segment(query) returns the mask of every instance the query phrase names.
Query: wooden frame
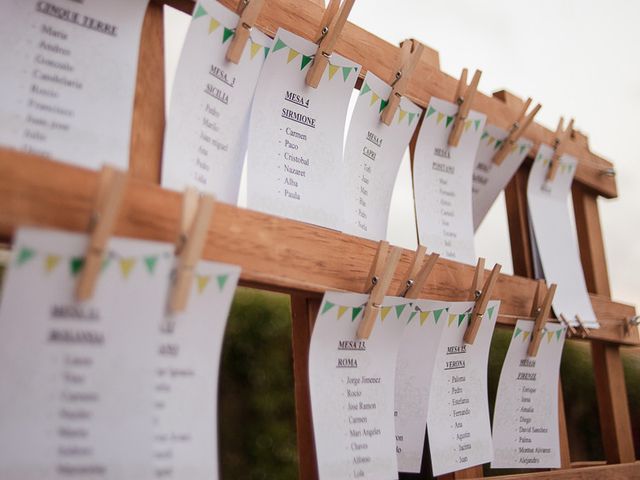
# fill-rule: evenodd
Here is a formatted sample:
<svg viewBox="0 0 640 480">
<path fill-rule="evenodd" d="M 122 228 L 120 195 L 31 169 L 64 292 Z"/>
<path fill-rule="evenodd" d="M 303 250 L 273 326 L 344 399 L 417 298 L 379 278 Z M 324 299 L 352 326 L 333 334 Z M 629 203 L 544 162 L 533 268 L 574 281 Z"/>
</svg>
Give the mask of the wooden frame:
<svg viewBox="0 0 640 480">
<path fill-rule="evenodd" d="M 317 479 L 308 387 L 307 368 L 309 340 L 323 290 L 360 290 L 375 252 L 376 243 L 325 229 L 226 205 L 219 205 L 207 235 L 204 258 L 238 264 L 242 267 L 241 284 L 290 293 L 292 297 L 294 367 L 300 479 Z M 591 300 L 603 326 L 591 334 L 601 424 L 607 462 L 623 464 L 570 469 L 563 401 L 560 405 L 562 460 L 563 470 L 536 474 L 532 478 L 620 478 L 640 475 L 640 465 L 635 461 L 624 379 L 619 354 L 619 345 L 640 345 L 640 335 L 636 327 L 625 333 L 624 320 L 636 313 L 634 307 L 611 301 L 597 206 L 597 196 L 616 197 L 615 179 L 602 173 L 613 164 L 590 152 L 585 135 L 577 134 L 567 146 L 567 151 L 580 159 L 573 190 L 580 249 Z M 174 242 L 177 235 L 181 205 L 180 194 L 158 187 L 164 127 L 163 3 L 190 12 L 194 3 L 188 0 L 154 0 L 148 7 L 142 33 L 132 131 L 130 170 L 133 180 L 129 182 L 122 211 L 115 230 L 118 235 Z M 10 239 L 18 226 L 26 224 L 80 231 L 86 229 L 98 177 L 97 173 L 7 149 L 0 149 L 0 239 Z M 494 295 L 502 300 L 500 324 L 514 325 L 516 316 L 528 316 L 536 284 L 533 277 L 526 213 L 525 181 L 529 166 L 525 163 L 506 190 L 515 276 L 500 275 Z M 361 77 L 368 69 L 385 79 L 391 75 L 398 53 L 397 48 L 348 22 L 335 50 L 363 65 Z M 316 31 L 324 9 L 311 1 L 267 0 L 256 25 L 272 36 L 279 25 L 308 38 Z M 408 97 L 424 107 L 432 95 L 452 100 L 457 80 L 440 71 L 438 53 L 428 48 L 407 87 Z M 440 259 L 422 293 L 433 299 L 464 300 L 474 271 L 473 267 Z M 488 115 L 488 122 L 507 129 L 520 110 L 523 101 L 504 91 L 489 97 L 478 92 L 472 106 Z M 552 143 L 554 133 L 534 123 L 526 134 L 538 147 L 541 142 Z M 391 289 L 396 289 L 414 254 L 405 250 Z M 476 468 L 454 473 L 448 478 L 469 478 L 482 476 L 482 469 Z M 221 0 L 233 9 L 237 0 Z"/>
</svg>

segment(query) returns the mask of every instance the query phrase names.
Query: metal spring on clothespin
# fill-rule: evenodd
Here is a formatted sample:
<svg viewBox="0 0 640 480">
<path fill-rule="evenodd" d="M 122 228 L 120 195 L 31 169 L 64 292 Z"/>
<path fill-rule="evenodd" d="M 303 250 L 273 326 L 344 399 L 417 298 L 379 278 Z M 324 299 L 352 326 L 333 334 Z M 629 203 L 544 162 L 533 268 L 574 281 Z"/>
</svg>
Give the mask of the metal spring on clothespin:
<svg viewBox="0 0 640 480">
<path fill-rule="evenodd" d="M 495 154 L 492 161 L 497 165 L 501 165 L 502 163 L 508 155 L 512 148 L 521 137 L 532 122 L 542 106 L 538 103 L 527 116 L 527 110 L 533 100 L 529 97 L 523 106 L 519 115 L 513 124 L 508 135 L 500 146 L 500 149 Z"/>
<path fill-rule="evenodd" d="M 556 291 L 557 285 L 551 283 L 540 305 L 540 299 L 542 296 L 542 292 L 545 287 L 545 282 L 540 280 L 537 286 L 532 307 L 532 311 L 531 315 L 535 317 L 535 323 L 531 334 L 530 341 L 527 351 L 527 355 L 531 357 L 537 356 L 545 325 L 550 314 L 552 301 Z"/>
<path fill-rule="evenodd" d="M 562 156 L 571 137 L 573 131 L 574 119 L 571 119 L 566 129 L 563 129 L 564 120 L 561 116 L 556 129 L 556 135 L 554 140 L 553 149 L 554 151 L 549 166 L 549 170 L 547 171 L 546 180 L 550 182 L 554 180 L 560 163 L 561 156 Z"/>
<path fill-rule="evenodd" d="M 479 82 L 482 73 L 480 70 L 476 70 L 469 86 L 466 85 L 468 71 L 465 67 L 462 72 L 457 88 L 455 97 L 455 101 L 459 106 L 458 111 L 455 116 L 453 126 L 447 144 L 454 147 L 458 145 L 464 128 L 464 125 L 471 107 Z"/>
<path fill-rule="evenodd" d="M 426 251 L 426 247 L 419 245 L 415 253 L 412 264 L 400 286 L 398 296 L 410 299 L 414 299 L 418 298 L 425 284 L 439 257 L 438 253 L 432 253 L 424 260 Z"/>
<path fill-rule="evenodd" d="M 265 0 L 243 0 L 239 3 L 237 13 L 240 15 L 233 37 L 226 53 L 226 59 L 233 63 L 238 64 L 242 55 L 246 44 L 250 37 L 250 33 L 263 7 Z"/>
</svg>

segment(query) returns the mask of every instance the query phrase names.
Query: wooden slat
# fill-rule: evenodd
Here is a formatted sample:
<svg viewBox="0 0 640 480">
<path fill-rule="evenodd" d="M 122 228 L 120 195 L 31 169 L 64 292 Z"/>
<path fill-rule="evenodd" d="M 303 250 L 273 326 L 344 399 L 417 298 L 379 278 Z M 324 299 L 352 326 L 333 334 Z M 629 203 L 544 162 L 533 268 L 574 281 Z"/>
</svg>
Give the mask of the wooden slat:
<svg viewBox="0 0 640 480">
<path fill-rule="evenodd" d="M 394 74 L 400 50 L 396 47 L 348 21 L 336 45 L 335 51 L 355 61 L 363 66 L 360 73 L 361 78 L 369 69 L 381 78 L 388 79 Z M 273 36 L 279 26 L 313 41 L 324 9 L 313 2 L 306 0 L 268 0 L 257 22 L 257 26 L 267 34 Z M 432 96 L 453 101 L 458 79 L 439 71 L 439 57 L 436 51 L 427 47 L 421 61 L 416 68 L 407 87 L 406 96 L 424 108 Z M 611 163 L 589 151 L 583 143 L 573 140 L 568 144 L 566 152 L 582 160 L 577 167 L 576 180 L 582 183 L 608 198 L 617 197 L 616 178 L 600 174 L 603 170 L 612 167 Z M 478 93 L 474 98 L 472 108 L 488 115 L 488 122 L 504 129 L 509 129 L 521 108 L 523 101 L 512 95 L 519 102 L 514 102 L 510 105 L 500 99 Z M 534 123 L 528 129 L 525 137 L 531 139 L 535 145 L 531 155 L 535 154 L 540 143 L 552 144 L 555 137 L 555 132 Z M 167 4 L 188 12 L 193 9 L 193 3 L 183 0 L 166 0 Z M 236 9 L 237 0 L 221 0 L 228 8 Z"/>
<path fill-rule="evenodd" d="M 569 469 L 535 473 L 528 473 L 524 475 L 508 475 L 496 477 L 491 477 L 496 479 L 505 480 L 522 479 L 522 478 L 538 480 L 640 480 L 640 462 L 632 463 L 622 464 Z"/>
<path fill-rule="evenodd" d="M 318 480 L 318 475 L 311 409 L 308 370 L 308 362 L 310 341 L 314 323 L 320 307 L 321 298 L 308 296 L 301 294 L 295 294 L 291 296 L 292 320 L 292 338 L 296 409 L 297 448 L 298 453 L 299 475 L 300 480 Z"/>
<path fill-rule="evenodd" d="M 129 171 L 132 177 L 159 184 L 160 178 L 165 118 L 164 88 L 164 41 L 163 6 L 157 3 L 150 3 L 147 8 L 142 28 L 132 123 Z"/>
<path fill-rule="evenodd" d="M 360 291 L 375 253 L 377 243 L 318 227 L 219 203 L 209 231 L 204 258 L 241 265 L 243 284 L 285 291 L 320 293 L 329 290 Z M 86 228 L 97 183 L 97 173 L 7 149 L 0 149 L 0 238 L 10 238 L 17 226 L 27 224 L 82 231 Z M 181 195 L 133 178 L 129 183 L 116 231 L 118 235 L 173 242 L 177 236 L 181 207 Z M 423 290 L 423 295 L 441 300 L 465 300 L 475 267 L 440 258 Z M 500 274 L 493 296 L 502 300 L 500 324 L 515 325 L 515 319 L 504 315 L 528 316 L 536 285 L 535 280 Z M 622 318 L 635 314 L 635 308 L 592 294 L 591 299 L 597 314 L 602 320 L 602 329 L 592 331 L 592 338 L 633 345 L 640 344 L 637 329 L 630 335 L 622 339 Z M 410 266 L 414 252 L 405 249 L 390 291 L 397 291 L 403 275 Z"/>
<path fill-rule="evenodd" d="M 595 341 L 591 345 L 601 431 L 606 460 L 610 463 L 633 462 L 635 457 L 627 393 L 622 363 L 618 346 Z M 581 258 L 588 290 L 610 298 L 610 289 L 596 194 L 579 185 L 574 185 L 572 189 L 574 208 Z M 638 328 L 634 327 L 630 335 L 637 334 Z M 581 139 L 586 143 L 586 136 Z M 624 333 L 624 326 L 619 327 Z"/>
</svg>

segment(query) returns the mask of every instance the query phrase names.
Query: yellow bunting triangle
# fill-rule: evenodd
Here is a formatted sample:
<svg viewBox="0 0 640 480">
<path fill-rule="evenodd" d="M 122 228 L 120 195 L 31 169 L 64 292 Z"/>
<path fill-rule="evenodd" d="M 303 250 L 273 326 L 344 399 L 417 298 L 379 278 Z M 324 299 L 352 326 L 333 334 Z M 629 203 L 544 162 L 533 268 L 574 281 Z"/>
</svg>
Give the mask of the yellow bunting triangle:
<svg viewBox="0 0 640 480">
<path fill-rule="evenodd" d="M 381 310 L 381 320 L 384 321 L 386 317 L 389 313 L 390 312 L 392 307 L 382 307 Z"/>
<path fill-rule="evenodd" d="M 216 30 L 219 27 L 220 23 L 220 22 L 213 18 L 211 18 L 209 26 L 209 34 L 210 34 Z"/>
<path fill-rule="evenodd" d="M 197 286 L 198 292 L 199 293 L 201 294 L 205 289 L 210 281 L 211 277 L 210 275 L 196 275 Z"/>
<path fill-rule="evenodd" d="M 553 331 L 549 331 L 548 333 L 547 331 L 547 341 L 549 344 L 554 334 L 554 332 Z"/>
<path fill-rule="evenodd" d="M 129 275 L 135 264 L 136 259 L 132 258 L 127 258 L 123 259 L 120 259 L 119 263 L 122 274 L 125 279 L 128 278 Z"/>
<path fill-rule="evenodd" d="M 299 55 L 299 52 L 295 50 L 290 48 L 287 60 L 287 63 L 289 63 Z"/>
<path fill-rule="evenodd" d="M 523 333 L 523 341 L 525 341 L 527 339 L 531 332 L 525 331 Z"/>
<path fill-rule="evenodd" d="M 51 254 L 46 256 L 45 261 L 45 269 L 47 273 L 49 273 L 53 271 L 60 261 L 61 257 L 57 255 L 56 255 Z"/>
<path fill-rule="evenodd" d="M 401 109 L 399 111 L 399 118 L 398 123 L 400 123 L 404 118 L 407 114 L 407 113 L 408 112 Z"/>
<path fill-rule="evenodd" d="M 330 81 L 338 70 L 340 68 L 331 64 L 329 64 L 329 79 Z"/>
<path fill-rule="evenodd" d="M 450 314 L 448 320 L 448 326 L 452 326 L 450 325 L 456 320 L 457 316 L 458 315 L 452 314 Z"/>
<path fill-rule="evenodd" d="M 258 52 L 259 52 L 262 47 L 260 44 L 253 42 L 251 43 L 250 58 L 253 59 Z"/>
<path fill-rule="evenodd" d="M 430 312 L 426 311 L 428 312 L 420 312 L 420 324 L 421 326 L 424 325 L 425 321 L 426 321 Z"/>
<path fill-rule="evenodd" d="M 440 124 L 443 119 L 444 119 L 445 115 L 443 113 L 439 112 L 438 111 L 437 118 L 437 124 Z"/>
<path fill-rule="evenodd" d="M 467 120 L 466 122 L 465 120 L 464 127 L 464 131 L 466 132 L 469 128 L 471 126 L 472 122 L 471 120 Z"/>
<path fill-rule="evenodd" d="M 370 102 L 370 106 L 371 106 L 378 101 L 380 97 L 375 93 L 372 93 L 371 99 Z"/>
<path fill-rule="evenodd" d="M 348 309 L 350 307 L 343 306 L 339 306 L 338 311 L 338 317 L 336 318 L 340 319 Z"/>
</svg>

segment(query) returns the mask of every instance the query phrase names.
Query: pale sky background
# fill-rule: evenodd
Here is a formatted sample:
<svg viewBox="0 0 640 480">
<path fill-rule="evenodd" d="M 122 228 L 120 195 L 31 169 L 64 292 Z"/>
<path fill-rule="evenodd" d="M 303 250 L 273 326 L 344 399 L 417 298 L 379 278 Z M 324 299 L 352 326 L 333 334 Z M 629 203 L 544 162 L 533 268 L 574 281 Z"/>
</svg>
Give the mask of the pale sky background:
<svg viewBox="0 0 640 480">
<path fill-rule="evenodd" d="M 456 1 L 408 0 L 379 1 L 361 0 L 356 2 L 349 20 L 393 44 L 412 37 L 440 52 L 441 70 L 457 77 L 463 67 L 481 69 L 483 73 L 479 88 L 485 94 L 504 88 L 523 98 L 529 96 L 544 106 L 535 120 L 554 130 L 560 116 L 576 118 L 575 127 L 589 136 L 591 150 L 611 160 L 616 166 L 619 199 L 599 200 L 613 295 L 614 299 L 640 306 L 640 277 L 634 270 L 640 267 L 639 218 L 640 186 L 640 150 L 635 147 L 640 122 L 636 118 L 640 111 L 640 63 L 637 51 L 640 47 L 640 2 L 629 0 L 538 0 L 534 2 L 518 0 Z M 393 244 L 415 249 L 416 240 L 410 172 L 407 152 L 396 181 L 389 222 L 389 239 Z M 476 254 L 486 257 L 489 265 L 500 261 L 506 274 L 512 271 L 504 198 L 501 194 L 476 236 Z M 167 90 L 171 88 L 174 73 L 189 19 L 187 15 L 167 9 L 166 36 Z M 246 202 L 246 182 L 241 191 L 241 206 Z"/>
</svg>

